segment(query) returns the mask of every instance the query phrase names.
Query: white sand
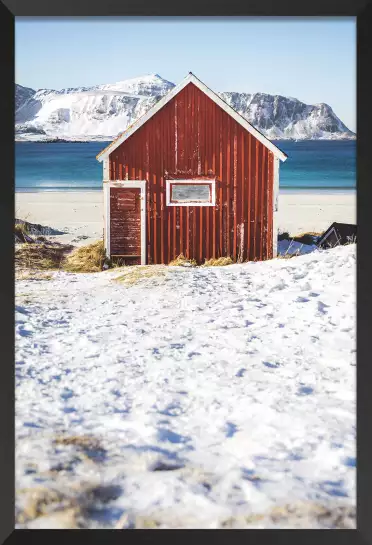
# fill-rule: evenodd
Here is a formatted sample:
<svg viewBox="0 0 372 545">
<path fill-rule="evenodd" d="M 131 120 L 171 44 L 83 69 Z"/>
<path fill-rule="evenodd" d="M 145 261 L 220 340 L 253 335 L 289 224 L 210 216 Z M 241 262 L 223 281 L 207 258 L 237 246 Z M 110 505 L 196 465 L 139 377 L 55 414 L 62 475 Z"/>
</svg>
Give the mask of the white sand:
<svg viewBox="0 0 372 545">
<path fill-rule="evenodd" d="M 103 195 L 100 190 L 75 192 L 22 192 L 16 193 L 16 199 L 15 214 L 17 218 L 52 227 L 64 231 L 64 235 L 56 237 L 57 240 L 69 242 L 76 244 L 86 243 L 101 237 L 103 233 Z M 320 232 L 324 230 L 334 221 L 349 223 L 356 223 L 356 192 L 313 192 L 281 193 L 279 197 L 279 218 L 278 223 L 280 231 L 287 231 L 293 235 L 308 231 Z"/>
</svg>

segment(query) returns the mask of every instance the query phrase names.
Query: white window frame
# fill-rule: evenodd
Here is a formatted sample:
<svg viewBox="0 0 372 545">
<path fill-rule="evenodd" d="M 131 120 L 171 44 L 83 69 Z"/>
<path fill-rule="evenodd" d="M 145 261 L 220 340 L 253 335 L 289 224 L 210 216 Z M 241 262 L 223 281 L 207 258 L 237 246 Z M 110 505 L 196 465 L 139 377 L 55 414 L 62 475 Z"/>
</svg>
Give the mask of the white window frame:
<svg viewBox="0 0 372 545">
<path fill-rule="evenodd" d="M 215 206 L 216 194 L 215 187 L 216 179 L 166 179 L 166 206 L 193 206 L 208 207 Z M 184 202 L 171 202 L 171 184 L 182 185 L 192 185 L 196 184 L 211 185 L 211 202 L 196 202 L 192 201 Z"/>
<path fill-rule="evenodd" d="M 141 218 L 141 265 L 146 265 L 146 180 L 133 180 L 123 181 L 119 180 L 113 181 L 108 180 L 103 182 L 104 190 L 105 230 L 104 244 L 107 257 L 111 259 L 110 248 L 110 194 L 111 188 L 129 188 L 127 189 L 135 188 L 140 189 L 140 194 L 141 206 L 140 210 Z"/>
</svg>

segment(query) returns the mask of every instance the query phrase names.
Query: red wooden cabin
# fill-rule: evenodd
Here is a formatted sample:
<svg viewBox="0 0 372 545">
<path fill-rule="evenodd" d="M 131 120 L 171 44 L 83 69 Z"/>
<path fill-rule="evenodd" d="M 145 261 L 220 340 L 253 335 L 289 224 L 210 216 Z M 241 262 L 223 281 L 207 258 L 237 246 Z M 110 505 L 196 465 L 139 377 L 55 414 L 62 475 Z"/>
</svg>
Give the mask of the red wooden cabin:
<svg viewBox="0 0 372 545">
<path fill-rule="evenodd" d="M 109 257 L 120 256 L 128 264 L 167 264 L 181 253 L 201 264 L 206 259 L 230 256 L 237 261 L 269 259 L 276 255 L 277 235 L 276 219 L 279 182 L 279 160 L 283 161 L 288 157 L 217 95 L 191 73 L 185 79 L 100 153 L 96 158 L 103 163 L 105 234 L 105 249 Z"/>
</svg>

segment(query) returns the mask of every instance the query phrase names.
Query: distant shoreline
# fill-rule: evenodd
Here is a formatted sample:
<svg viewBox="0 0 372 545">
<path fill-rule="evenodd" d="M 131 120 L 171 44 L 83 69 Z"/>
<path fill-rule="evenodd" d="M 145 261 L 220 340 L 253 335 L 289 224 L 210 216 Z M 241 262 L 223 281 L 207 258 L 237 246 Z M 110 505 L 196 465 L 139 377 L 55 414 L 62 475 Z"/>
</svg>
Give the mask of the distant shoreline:
<svg viewBox="0 0 372 545">
<path fill-rule="evenodd" d="M 356 188 L 335 187 L 335 188 L 312 187 L 294 188 L 285 188 L 279 188 L 280 194 L 319 194 L 323 195 L 328 194 L 351 194 L 356 192 Z M 53 188 L 16 188 L 14 193 L 71 193 L 82 192 L 80 193 L 97 192 L 102 191 L 102 185 L 98 186 L 82 187 L 60 188 L 59 187 Z"/>
</svg>

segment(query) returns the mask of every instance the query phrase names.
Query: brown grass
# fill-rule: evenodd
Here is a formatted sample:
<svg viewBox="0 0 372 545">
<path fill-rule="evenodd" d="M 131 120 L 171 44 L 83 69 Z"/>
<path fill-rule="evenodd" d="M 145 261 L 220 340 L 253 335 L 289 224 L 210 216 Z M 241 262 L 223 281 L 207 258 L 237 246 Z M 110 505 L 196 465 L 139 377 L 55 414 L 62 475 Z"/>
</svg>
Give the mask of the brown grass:
<svg viewBox="0 0 372 545">
<path fill-rule="evenodd" d="M 17 523 L 23 525 L 27 528 L 28 524 L 37 519 L 43 517 L 45 526 L 52 525 L 53 528 L 89 528 L 90 524 L 91 513 L 99 506 L 107 503 L 118 498 L 121 492 L 120 487 L 116 486 L 79 482 L 81 483 L 71 483 L 68 489 L 63 490 L 51 487 L 41 486 L 17 490 L 16 493 L 17 497 L 23 505 L 17 509 L 16 518 Z"/>
<path fill-rule="evenodd" d="M 314 244 L 314 238 L 320 237 L 323 233 L 321 232 L 317 232 L 309 231 L 293 236 L 291 235 L 287 232 L 279 233 L 278 237 L 278 241 L 287 240 L 291 240 L 302 243 L 307 245 L 311 245 Z"/>
<path fill-rule="evenodd" d="M 85 246 L 80 247 L 76 249 L 69 255 L 65 258 L 63 265 L 63 270 L 70 272 L 80 272 L 84 273 L 91 272 L 97 272 L 101 271 L 106 258 L 103 241 L 98 241 L 98 242 Z"/>
<path fill-rule="evenodd" d="M 53 243 L 35 243 L 29 244 L 27 243 L 19 245 L 15 250 L 15 261 L 16 269 L 20 270 L 24 269 L 39 270 L 47 270 L 60 269 L 64 261 L 66 254 L 71 251 L 73 247 L 69 245 L 60 244 L 55 242 Z"/>
<path fill-rule="evenodd" d="M 24 495 L 26 498 L 23 509 L 17 514 L 16 519 L 18 523 L 23 524 L 38 517 L 47 515 L 55 510 L 62 511 L 73 508 L 71 507 L 78 508 L 75 502 L 71 501 L 71 498 L 67 498 L 65 494 L 58 490 L 51 488 L 40 486 L 41 487 L 28 488 L 17 491 L 17 495 Z"/>
<path fill-rule="evenodd" d="M 323 233 L 313 232 L 307 232 L 294 236 L 293 239 L 294 241 L 299 242 L 306 245 L 311 245 L 315 243 L 314 239 L 315 239 L 321 235 Z"/>
<path fill-rule="evenodd" d="M 91 436 L 85 435 L 80 436 L 58 436 L 53 440 L 54 444 L 59 445 L 68 446 L 72 445 L 72 446 L 76 447 L 79 452 L 84 454 L 84 457 L 94 461 L 101 461 L 105 458 L 106 454 L 106 450 L 102 447 L 99 441 L 95 438 Z"/>
<path fill-rule="evenodd" d="M 134 285 L 142 280 L 154 277 L 161 277 L 165 276 L 166 272 L 166 268 L 163 266 L 151 265 L 145 266 L 132 266 L 127 268 L 129 269 L 125 271 L 123 275 L 115 278 L 115 281 L 122 283 L 128 286 Z"/>
<path fill-rule="evenodd" d="M 316 521 L 320 527 L 345 529 L 355 527 L 355 509 L 351 506 L 337 506 L 333 508 L 328 508 L 327 506 L 313 502 L 300 502 L 296 504 L 288 504 L 276 506 L 265 513 L 254 513 L 244 516 L 231 517 L 221 523 L 222 528 L 246 528 L 253 524 L 260 522 L 281 523 L 287 527 L 296 528 L 305 528 L 313 525 Z"/>
<path fill-rule="evenodd" d="M 172 260 L 169 264 L 169 266 L 197 266 L 197 263 L 195 259 L 191 259 L 191 260 L 187 258 L 181 253 L 176 259 Z"/>
<path fill-rule="evenodd" d="M 205 263 L 201 266 L 204 267 L 226 266 L 233 264 L 234 262 L 231 257 L 222 257 L 218 258 L 212 258 L 208 260 L 205 260 Z"/>
</svg>

